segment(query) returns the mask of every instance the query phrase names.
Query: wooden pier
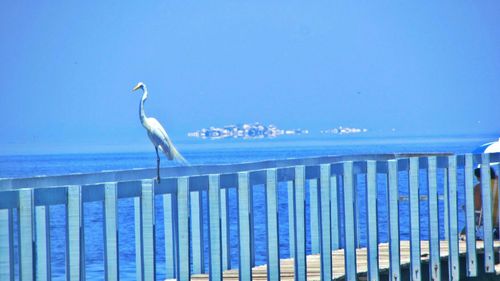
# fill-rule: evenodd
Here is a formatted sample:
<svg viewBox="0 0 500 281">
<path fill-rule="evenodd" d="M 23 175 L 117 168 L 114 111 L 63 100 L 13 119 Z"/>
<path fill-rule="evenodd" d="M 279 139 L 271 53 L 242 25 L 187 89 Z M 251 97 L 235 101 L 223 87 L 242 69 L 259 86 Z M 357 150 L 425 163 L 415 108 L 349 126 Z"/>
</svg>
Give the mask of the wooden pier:
<svg viewBox="0 0 500 281">
<path fill-rule="evenodd" d="M 344 250 L 337 250 L 332 252 L 332 271 L 333 280 L 341 280 L 345 279 L 345 263 Z M 307 256 L 307 280 L 321 280 L 320 269 L 320 254 Z M 366 279 L 368 269 L 367 256 L 367 248 L 361 248 L 356 250 L 357 265 L 356 270 L 360 281 Z M 389 261 L 389 243 L 379 244 L 379 273 L 383 274 L 389 271 L 390 262 Z M 282 259 L 280 262 L 280 280 L 290 281 L 294 280 L 294 259 Z M 410 245 L 409 241 L 402 241 L 400 244 L 400 264 L 402 269 L 409 267 L 411 258 L 410 253 Z M 252 280 L 268 280 L 266 264 L 252 268 Z M 421 263 L 429 263 L 430 250 L 428 241 L 421 241 Z M 238 270 L 228 270 L 223 273 L 223 280 L 239 280 Z M 448 256 L 448 241 L 440 241 L 440 255 L 442 260 L 447 260 Z M 196 274 L 191 277 L 191 280 L 202 281 L 209 280 L 209 274 Z M 459 254 L 464 257 L 466 253 L 466 241 L 459 241 Z M 476 241 L 478 253 L 484 253 L 484 243 L 481 241 Z M 500 241 L 495 241 L 494 246 L 497 253 L 500 248 Z"/>
<path fill-rule="evenodd" d="M 481 165 L 481 178 L 490 178 L 490 163 L 500 163 L 500 153 L 458 155 L 439 153 L 435 154 L 391 154 L 336 156 L 265 161 L 250 163 L 162 168 L 162 183 L 155 183 L 156 169 L 134 170 L 14 179 L 0 179 L 0 280 L 13 281 L 18 276 L 23 280 L 51 280 L 50 207 L 64 204 L 66 216 L 65 228 L 66 280 L 71 281 L 84 280 L 86 251 L 84 203 L 102 202 L 103 240 L 97 242 L 104 246 L 104 278 L 108 281 L 121 281 L 118 214 L 119 201 L 126 198 L 133 199 L 133 212 L 127 215 L 134 218 L 134 235 L 128 241 L 135 241 L 136 281 L 175 279 L 180 281 L 237 279 L 242 280 L 362 280 L 455 280 L 491 276 L 500 271 L 494 266 L 500 245 L 493 240 L 493 220 L 491 215 L 483 215 L 483 241 L 476 241 L 474 209 L 474 168 Z M 267 246 L 265 250 L 267 266 L 255 266 L 256 254 L 255 219 L 257 212 L 265 226 L 260 228 Z M 492 214 L 493 205 L 490 181 L 483 181 L 481 185 L 483 214 Z M 283 226 L 287 226 L 289 259 L 280 259 L 280 234 Z M 161 264 L 157 259 L 157 231 L 163 231 L 165 260 Z M 253 197 L 256 186 L 264 187 L 263 207 L 256 211 Z M 279 205 L 286 201 L 287 224 L 280 224 Z M 159 225 L 155 215 L 163 212 L 163 225 Z M 465 226 L 465 241 L 461 240 L 459 230 Z M 388 244 L 379 243 L 381 230 Z M 237 248 L 231 248 L 230 239 L 237 239 Z M 239 265 L 231 264 L 235 254 L 239 257 Z M 306 256 L 306 246 L 310 243 L 312 255 Z M 155 204 L 160 197 L 163 203 L 161 211 Z M 385 208 L 384 214 L 379 216 L 378 207 Z M 236 196 L 230 199 L 229 190 L 235 191 Z M 162 276 L 158 275 L 157 267 L 163 267 Z M 237 222 L 230 220 L 230 211 L 236 218 Z M 465 225 L 459 223 L 459 217 L 465 218 Z M 361 244 L 360 232 L 366 234 Z M 426 225 L 425 237 L 422 230 L 424 221 Z M 459 204 L 459 196 L 466 201 Z"/>
</svg>

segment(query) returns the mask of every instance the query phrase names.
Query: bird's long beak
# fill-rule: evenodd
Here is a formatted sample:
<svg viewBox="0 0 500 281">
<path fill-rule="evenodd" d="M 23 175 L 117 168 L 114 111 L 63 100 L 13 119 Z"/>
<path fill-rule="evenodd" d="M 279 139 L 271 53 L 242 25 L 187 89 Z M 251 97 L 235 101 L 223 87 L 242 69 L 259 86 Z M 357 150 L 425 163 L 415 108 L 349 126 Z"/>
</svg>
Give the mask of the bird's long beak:
<svg viewBox="0 0 500 281">
<path fill-rule="evenodd" d="M 136 85 L 132 90 L 132 92 L 133 92 L 140 88 L 140 84 Z"/>
</svg>

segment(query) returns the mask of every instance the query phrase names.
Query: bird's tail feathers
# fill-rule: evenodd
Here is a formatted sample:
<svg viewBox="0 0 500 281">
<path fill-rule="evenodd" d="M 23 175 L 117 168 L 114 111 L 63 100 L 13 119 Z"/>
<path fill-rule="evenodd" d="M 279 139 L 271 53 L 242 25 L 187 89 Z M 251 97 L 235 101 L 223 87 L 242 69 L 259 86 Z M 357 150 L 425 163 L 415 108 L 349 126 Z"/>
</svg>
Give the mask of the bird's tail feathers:
<svg viewBox="0 0 500 281">
<path fill-rule="evenodd" d="M 180 153 L 173 145 L 171 148 L 172 157 L 179 163 L 185 166 L 188 166 L 189 164 L 189 163 Z"/>
</svg>

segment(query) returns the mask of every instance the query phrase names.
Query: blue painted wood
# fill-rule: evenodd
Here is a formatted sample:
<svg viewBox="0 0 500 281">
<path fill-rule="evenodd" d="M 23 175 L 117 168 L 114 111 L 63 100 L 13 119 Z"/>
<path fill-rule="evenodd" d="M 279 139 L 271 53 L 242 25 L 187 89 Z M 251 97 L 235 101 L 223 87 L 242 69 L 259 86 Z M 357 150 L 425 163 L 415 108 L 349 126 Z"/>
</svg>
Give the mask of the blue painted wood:
<svg viewBox="0 0 500 281">
<path fill-rule="evenodd" d="M 167 279 L 173 279 L 175 276 L 175 259 L 174 242 L 173 219 L 173 211 L 172 196 L 173 195 L 169 194 L 162 195 L 163 199 L 163 206 L 164 224 L 165 246 L 165 259 L 166 265 L 165 274 Z"/>
<path fill-rule="evenodd" d="M 9 190 L 11 191 L 0 191 L 2 196 L 0 196 L 0 209 L 10 209 L 17 208 L 19 204 L 19 200 L 18 191 L 14 190 Z"/>
<path fill-rule="evenodd" d="M 190 204 L 191 226 L 191 233 L 192 255 L 193 262 L 192 265 L 192 270 L 194 274 L 199 274 L 203 272 L 204 262 L 204 257 L 203 250 L 204 252 L 203 239 L 203 229 L 202 198 L 201 191 L 190 192 Z"/>
<path fill-rule="evenodd" d="M 136 265 L 136 280 L 141 281 L 143 280 L 142 247 L 142 242 L 141 219 L 141 197 L 134 197 L 134 220 L 135 242 Z"/>
<path fill-rule="evenodd" d="M 255 233 L 254 212 L 254 205 L 253 190 L 253 186 L 257 184 L 261 184 L 261 181 L 256 181 L 255 172 L 250 172 L 249 175 L 249 207 L 250 235 L 250 258 L 251 268 L 255 267 Z"/>
<path fill-rule="evenodd" d="M 340 234 L 339 236 L 340 228 L 338 218 L 339 217 L 338 206 L 338 182 L 337 175 L 333 175 L 330 177 L 331 193 L 330 203 L 331 215 L 331 240 L 332 250 L 340 249 Z"/>
<path fill-rule="evenodd" d="M 14 234 L 13 227 L 13 213 L 11 209 L 0 209 L 0 280 L 7 280 L 14 281 L 14 256 L 13 251 L 14 247 L 13 238 Z"/>
<path fill-rule="evenodd" d="M 345 272 L 346 280 L 357 280 L 356 267 L 356 236 L 355 200 L 354 196 L 355 188 L 354 184 L 353 163 L 349 161 L 344 163 L 343 167 L 344 171 L 343 171 L 344 215 L 344 219 L 345 223 L 344 226 L 345 248 Z"/>
<path fill-rule="evenodd" d="M 35 206 L 44 206 L 62 204 L 67 204 L 67 186 L 61 187 L 53 187 L 49 189 L 40 188 L 34 190 L 34 202 Z"/>
<path fill-rule="evenodd" d="M 467 260 L 466 264 L 467 272 L 467 276 L 472 277 L 477 277 L 477 259 L 476 246 L 475 227 L 476 225 L 475 220 L 474 197 L 474 179 L 473 172 L 474 166 L 472 154 L 465 154 L 465 200 L 466 210 L 465 208 L 466 216 L 466 231 L 467 253 Z"/>
<path fill-rule="evenodd" d="M 449 231 L 449 213 L 448 215 L 449 210 L 448 206 L 449 202 L 448 198 L 449 194 L 448 189 L 449 189 L 448 184 L 448 169 L 446 164 L 446 168 L 443 168 L 444 171 L 443 176 L 443 198 L 444 214 L 443 218 L 444 230 L 444 237 L 448 237 Z M 439 162 L 439 157 L 438 160 Z"/>
<path fill-rule="evenodd" d="M 410 220 L 410 253 L 411 257 L 410 262 L 411 279 L 415 281 L 417 280 L 421 280 L 421 273 L 420 250 L 420 225 L 419 221 L 420 219 L 419 206 L 420 202 L 419 183 L 419 158 L 415 157 L 409 158 L 409 176 Z"/>
<path fill-rule="evenodd" d="M 360 226 L 360 222 L 359 218 L 360 214 L 360 208 L 358 205 L 358 200 L 354 200 L 354 214 L 355 232 L 356 234 L 361 233 Z M 358 163 L 353 163 L 353 194 L 357 194 L 358 192 L 357 185 L 358 187 L 358 173 L 361 173 Z M 355 246 L 356 248 L 360 248 L 360 241 L 361 240 L 356 237 L 355 242 Z"/>
<path fill-rule="evenodd" d="M 378 281 L 379 279 L 378 269 L 379 265 L 378 260 L 378 239 L 377 232 L 378 234 L 377 220 L 377 188 L 376 173 L 377 165 L 376 161 L 370 160 L 367 163 L 367 169 L 366 192 L 367 196 L 366 201 L 367 224 L 368 248 L 368 254 L 367 258 L 368 262 L 368 276 L 367 280 L 374 281 Z"/>
<path fill-rule="evenodd" d="M 320 229 L 321 237 L 320 243 L 321 247 L 320 249 L 321 261 L 320 267 L 321 273 L 321 280 L 332 280 L 332 264 L 331 225 L 331 212 L 330 205 L 331 189 L 330 185 L 331 171 L 329 164 L 321 164 L 320 169 L 320 221 L 321 231 Z"/>
<path fill-rule="evenodd" d="M 320 252 L 320 238 L 319 209 L 318 186 L 318 179 L 311 179 L 307 181 L 309 186 L 310 218 L 310 224 L 311 246 L 311 253 L 316 254 Z"/>
<path fill-rule="evenodd" d="M 107 281 L 119 281 L 119 267 L 118 244 L 118 218 L 117 183 L 106 183 L 105 186 L 104 211 L 104 223 L 105 233 L 104 237 L 105 243 L 105 276 Z"/>
<path fill-rule="evenodd" d="M 387 191 L 389 211 L 389 257 L 390 267 L 389 272 L 390 280 L 395 281 L 401 280 L 400 263 L 399 221 L 399 203 L 398 180 L 398 162 L 395 160 L 388 160 L 388 167 L 389 171 L 388 176 L 388 191 Z"/>
<path fill-rule="evenodd" d="M 307 267 L 306 262 L 306 241 L 305 208 L 305 166 L 296 166 L 295 169 L 294 192 L 294 203 L 295 209 L 294 220 L 295 230 L 294 228 L 295 236 L 294 274 L 296 281 L 302 280 L 306 280 L 307 277 L 306 274 Z"/>
<path fill-rule="evenodd" d="M 219 175 L 209 175 L 209 188 L 208 192 L 209 206 L 209 253 L 210 258 L 209 265 L 210 267 L 209 272 L 210 280 L 222 280 L 222 259 L 221 238 L 220 215 L 220 196 Z"/>
<path fill-rule="evenodd" d="M 229 214 L 229 200 L 228 189 L 220 189 L 221 211 L 221 230 L 222 252 L 222 265 L 223 271 L 227 270 L 231 268 L 231 259 L 230 242 L 229 237 L 230 239 Z"/>
<path fill-rule="evenodd" d="M 51 272 L 50 243 L 50 231 L 49 206 L 35 206 L 35 224 L 36 258 L 36 275 L 38 280 L 50 280 L 51 276 Z"/>
<path fill-rule="evenodd" d="M 292 259 L 295 255 L 295 224 L 294 215 L 295 211 L 294 196 L 294 190 L 293 181 L 288 181 L 287 183 L 287 187 L 288 211 L 289 233 L 289 248 L 290 256 Z"/>
<path fill-rule="evenodd" d="M 143 280 L 154 280 L 156 277 L 155 248 L 155 226 L 154 197 L 153 180 L 147 179 L 142 181 L 141 196 L 141 214 L 142 260 Z"/>
<path fill-rule="evenodd" d="M 67 270 L 68 280 L 72 281 L 83 280 L 83 272 L 85 267 L 83 266 L 84 260 L 84 254 L 82 250 L 83 241 L 82 236 L 83 231 L 82 222 L 83 217 L 81 212 L 83 211 L 81 186 L 73 185 L 67 188 L 67 229 L 67 236 L 66 240 L 67 246 Z"/>
<path fill-rule="evenodd" d="M 177 189 L 177 179 L 175 178 L 165 178 L 161 180 L 161 183 L 157 183 L 156 181 L 154 189 L 155 196 L 159 195 L 176 193 Z M 134 193 L 130 195 L 127 197 L 131 197 L 138 196 Z M 207 184 L 203 185 L 206 186 L 206 185 Z"/>
<path fill-rule="evenodd" d="M 428 192 L 429 214 L 430 257 L 429 268 L 429 272 L 432 280 L 441 280 L 440 253 L 439 225 L 438 193 L 437 188 L 437 161 L 436 157 L 432 156 L 428 158 Z"/>
<path fill-rule="evenodd" d="M 140 197 L 141 193 L 142 183 L 141 181 L 129 181 L 127 182 L 118 182 L 118 186 L 117 191 L 118 191 L 117 196 L 119 199 L 124 198 L 136 198 Z M 162 183 L 163 185 L 163 180 Z"/>
<path fill-rule="evenodd" d="M 190 280 L 190 246 L 189 223 L 189 179 L 186 177 L 180 177 L 178 180 L 178 186 L 176 203 L 177 207 L 177 221 L 176 225 L 177 231 L 177 246 L 178 250 L 176 252 L 178 256 L 176 266 L 176 272 L 177 280 L 182 281 L 186 281 Z"/>
<path fill-rule="evenodd" d="M 82 202 L 94 202 L 98 201 L 100 202 L 104 201 L 104 184 L 91 184 L 93 185 L 88 185 L 82 186 Z M 37 192 L 41 194 L 43 192 Z M 50 192 L 49 195 L 50 197 Z"/>
<path fill-rule="evenodd" d="M 249 172 L 240 172 L 238 175 L 238 185 L 237 189 L 238 203 L 238 211 L 239 247 L 239 280 L 247 281 L 252 280 L 251 265 L 251 252 L 250 245 L 251 241 L 250 230 L 250 191 Z"/>
<path fill-rule="evenodd" d="M 272 160 L 249 163 L 233 164 L 189 166 L 184 166 L 161 168 L 161 174 L 168 178 L 187 176 L 194 176 L 212 174 L 225 174 L 236 173 L 240 171 L 263 170 L 269 168 L 281 168 L 302 165 L 311 166 L 326 163 L 336 163 L 344 161 L 386 160 L 422 154 L 378 154 L 376 155 L 358 155 L 330 156 L 306 158 L 277 160 Z M 58 186 L 65 186 L 73 184 L 85 185 L 106 182 L 115 182 L 136 181 L 156 177 L 156 169 L 135 169 L 123 171 L 107 171 L 96 173 L 40 177 L 9 179 L 0 179 L 0 191 L 30 187 L 44 188 Z M 435 155 L 447 155 L 449 154 L 438 153 Z"/>
<path fill-rule="evenodd" d="M 278 201 L 277 178 L 277 169 L 268 169 L 266 172 L 267 181 L 266 182 L 266 212 L 267 256 L 268 265 L 267 268 L 268 280 L 280 280 L 280 260 L 279 241 L 278 218 Z"/>
<path fill-rule="evenodd" d="M 493 241 L 493 235 L 492 208 L 492 203 L 491 180 L 481 180 L 482 208 L 483 208 L 482 212 L 484 240 L 484 246 L 485 272 L 495 272 L 494 266 Z M 481 165 L 481 179 L 490 179 L 490 165 L 489 154 L 482 154 Z"/>
<path fill-rule="evenodd" d="M 450 277 L 449 280 L 459 280 L 460 276 L 459 263 L 458 233 L 458 215 L 457 192 L 457 159 L 455 155 L 447 157 L 449 161 L 448 170 L 449 188 L 448 190 L 449 194 L 448 198 L 449 202 L 448 204 L 449 212 L 448 210 L 449 220 L 449 231 L 448 242 L 449 252 L 448 261 Z"/>
</svg>

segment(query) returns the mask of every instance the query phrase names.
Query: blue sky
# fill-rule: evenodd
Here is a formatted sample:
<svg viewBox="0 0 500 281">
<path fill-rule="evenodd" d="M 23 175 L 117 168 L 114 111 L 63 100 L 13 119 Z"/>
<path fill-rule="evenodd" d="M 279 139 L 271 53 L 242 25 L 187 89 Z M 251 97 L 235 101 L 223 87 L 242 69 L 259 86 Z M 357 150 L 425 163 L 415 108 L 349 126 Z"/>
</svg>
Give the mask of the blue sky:
<svg viewBox="0 0 500 281">
<path fill-rule="evenodd" d="M 182 140 L 187 132 L 211 125 L 219 126 L 242 122 L 274 123 L 280 127 L 301 127 L 316 131 L 341 125 L 367 128 L 383 135 L 396 127 L 399 133 L 423 135 L 500 134 L 500 6 L 498 2 L 382 3 L 362 3 L 267 1 L 213 1 L 195 4 L 178 1 L 88 3 L 53 3 L 5 1 L 0 10 L 0 78 L 1 92 L 0 153 L 56 151 L 60 148 L 77 152 L 88 147 L 101 148 L 112 146 L 125 150 L 149 144 L 138 118 L 139 93 L 129 93 L 138 80 L 148 84 L 150 98 L 146 104 L 146 112 L 161 121 L 174 139 Z"/>
</svg>

